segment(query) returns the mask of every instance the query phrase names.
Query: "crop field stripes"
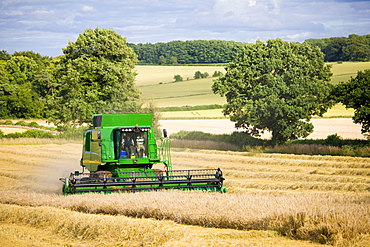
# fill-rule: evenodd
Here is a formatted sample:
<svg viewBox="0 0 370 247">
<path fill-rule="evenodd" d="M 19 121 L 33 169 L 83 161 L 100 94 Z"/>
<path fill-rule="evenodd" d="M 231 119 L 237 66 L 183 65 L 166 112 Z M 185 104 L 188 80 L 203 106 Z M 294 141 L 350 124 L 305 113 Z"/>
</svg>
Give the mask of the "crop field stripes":
<svg viewBox="0 0 370 247">
<path fill-rule="evenodd" d="M 24 146 L 8 145 L 0 146 L 0 182 L 0 245 L 7 246 L 13 241 L 27 241 L 24 239 L 35 239 L 35 233 L 44 236 L 36 246 L 48 245 L 63 246 L 77 241 L 82 246 L 93 243 L 89 246 L 113 245 L 121 240 L 122 246 L 137 246 L 141 244 L 147 246 L 195 246 L 196 240 L 206 244 L 203 246 L 214 246 L 215 242 L 229 246 L 258 246 L 256 242 L 263 246 L 323 246 L 328 243 L 334 246 L 370 246 L 370 181 L 369 170 L 370 158 L 269 154 L 259 154 L 205 150 L 174 149 L 172 153 L 173 166 L 175 170 L 190 169 L 221 168 L 225 177 L 224 186 L 230 190 L 228 194 L 214 193 L 167 191 L 104 195 L 102 194 L 90 194 L 65 196 L 61 195 L 59 177 L 67 176 L 79 166 L 81 144 L 70 144 L 58 145 L 50 144 L 27 146 L 27 152 L 23 152 Z M 22 231 L 22 236 L 17 238 L 17 230 Z M 252 238 L 251 234 L 256 234 L 256 239 Z"/>
<path fill-rule="evenodd" d="M 310 191 L 325 192 L 323 191 L 358 192 L 365 193 L 370 191 L 370 181 L 369 158 L 318 156 L 275 154 L 255 154 L 248 156 L 243 153 L 212 151 L 201 151 L 193 153 L 189 152 L 174 152 L 173 156 L 173 160 L 178 166 L 195 168 L 196 167 L 208 168 L 213 167 L 220 167 L 223 171 L 226 178 L 224 185 L 232 192 L 244 192 L 248 190 L 275 191 Z"/>
</svg>

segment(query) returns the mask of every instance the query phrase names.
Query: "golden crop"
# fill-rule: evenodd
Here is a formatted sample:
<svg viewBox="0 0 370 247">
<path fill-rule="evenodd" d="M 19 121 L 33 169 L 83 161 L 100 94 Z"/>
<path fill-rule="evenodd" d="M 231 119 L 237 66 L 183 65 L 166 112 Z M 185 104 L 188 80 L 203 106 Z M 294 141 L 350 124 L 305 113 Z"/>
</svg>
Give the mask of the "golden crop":
<svg viewBox="0 0 370 247">
<path fill-rule="evenodd" d="M 79 168 L 80 144 L 48 145 L 0 145 L 0 244 L 4 246 L 14 242 L 23 247 L 26 240 L 32 238 L 36 246 L 48 245 L 61 246 L 71 243 L 81 246 L 211 246 L 218 244 L 229 246 L 321 246 L 326 243 L 336 246 L 368 246 L 370 242 L 370 179 L 369 174 L 370 158 L 273 154 L 264 154 L 182 149 L 173 149 L 173 157 L 174 169 L 222 168 L 226 180 L 224 184 L 229 190 L 228 194 L 212 193 L 168 191 L 133 194 L 92 194 L 65 196 L 60 194 L 61 184 L 58 179 Z M 43 239 L 36 238 L 42 233 Z"/>
</svg>

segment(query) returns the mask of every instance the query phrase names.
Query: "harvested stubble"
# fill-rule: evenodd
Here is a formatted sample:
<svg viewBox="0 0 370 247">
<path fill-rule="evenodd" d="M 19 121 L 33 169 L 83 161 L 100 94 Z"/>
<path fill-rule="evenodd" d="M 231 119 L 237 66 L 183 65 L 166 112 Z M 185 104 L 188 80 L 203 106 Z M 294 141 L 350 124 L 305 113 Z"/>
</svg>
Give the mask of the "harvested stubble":
<svg viewBox="0 0 370 247">
<path fill-rule="evenodd" d="M 242 192 L 259 190 L 302 191 L 322 191 L 345 192 L 370 192 L 370 179 L 368 173 L 370 166 L 370 158 L 327 156 L 293 155 L 285 154 L 265 154 L 212 151 L 201 150 L 197 151 L 189 149 L 177 149 L 173 154 L 173 160 L 179 168 L 190 169 L 220 167 L 223 171 L 226 178 L 225 185 L 232 192 Z"/>
<path fill-rule="evenodd" d="M 72 239 L 85 242 L 86 246 L 90 245 L 110 245 L 121 242 L 121 246 L 159 246 L 168 241 L 183 237 L 183 230 L 178 228 L 174 223 L 170 222 L 163 224 L 161 222 L 148 219 L 135 220 L 122 216 L 117 217 L 88 214 L 83 214 L 68 210 L 42 206 L 38 207 L 21 207 L 14 205 L 8 205 L 0 204 L 0 222 L 11 224 L 17 223 L 40 229 L 44 229 L 67 239 Z M 93 240 L 93 244 L 88 243 Z"/>
<path fill-rule="evenodd" d="M 173 161 L 176 169 L 222 168 L 226 177 L 225 186 L 230 190 L 230 194 L 177 192 L 155 192 L 151 193 L 106 195 L 96 194 L 65 196 L 60 195 L 61 184 L 58 179 L 78 169 L 81 146 L 76 144 L 48 145 L 0 145 L 0 176 L 1 180 L 0 203 L 66 209 L 83 213 L 117 215 L 141 218 L 142 217 L 173 221 L 177 223 L 210 227 L 253 230 L 258 231 L 271 231 L 295 238 L 333 244 L 339 246 L 370 246 L 370 201 L 369 197 L 370 179 L 367 172 L 370 167 L 368 158 L 246 153 L 183 149 L 175 149 L 173 153 Z"/>
<path fill-rule="evenodd" d="M 44 206 L 62 208 L 85 213 L 94 214 L 122 215 L 139 218 L 152 218 L 160 220 L 171 220 L 177 223 L 207 227 L 239 229 L 240 230 L 273 230 L 290 237 L 324 243 L 334 244 L 340 246 L 346 244 L 364 234 L 370 234 L 370 198 L 365 195 L 342 195 L 327 193 L 314 193 L 310 194 L 302 193 L 291 194 L 277 193 L 222 194 L 189 192 L 158 192 L 134 194 L 113 194 L 109 195 L 95 194 L 75 195 L 67 198 L 63 196 L 32 193 L 18 193 L 0 192 L 0 203 L 13 204 L 24 206 Z"/>
<path fill-rule="evenodd" d="M 296 246 L 305 247 L 324 246 L 304 241 L 292 240 L 278 235 L 276 231 L 245 231 L 226 229 L 205 228 L 196 226 L 187 226 L 164 220 L 158 221 L 147 219 L 134 219 L 123 216 L 114 216 L 80 213 L 69 210 L 45 206 L 33 207 L 0 204 L 0 245 L 16 247 L 31 246 L 115 246 L 174 246 L 178 247 L 205 246 L 236 246 L 287 247 Z"/>
</svg>

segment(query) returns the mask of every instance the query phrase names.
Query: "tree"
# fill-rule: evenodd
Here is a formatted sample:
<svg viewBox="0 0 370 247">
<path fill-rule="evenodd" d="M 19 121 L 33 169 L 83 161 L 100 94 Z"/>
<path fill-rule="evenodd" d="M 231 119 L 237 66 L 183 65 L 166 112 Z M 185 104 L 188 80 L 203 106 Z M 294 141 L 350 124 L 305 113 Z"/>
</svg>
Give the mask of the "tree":
<svg viewBox="0 0 370 247">
<path fill-rule="evenodd" d="M 179 82 L 184 80 L 183 79 L 180 75 L 176 75 L 174 76 L 175 82 Z"/>
<path fill-rule="evenodd" d="M 167 63 L 167 61 L 165 57 L 164 56 L 160 56 L 159 59 L 159 64 L 163 65 Z"/>
<path fill-rule="evenodd" d="M 355 123 L 363 125 L 361 130 L 362 134 L 370 132 L 370 70 L 366 70 L 364 71 L 358 71 L 356 77 L 349 80 L 349 81 L 338 84 L 333 91 L 333 94 L 337 101 L 343 103 L 347 108 L 351 108 L 355 109 L 355 111 L 353 119 Z"/>
<path fill-rule="evenodd" d="M 200 71 L 196 71 L 193 78 L 196 79 L 198 79 L 202 78 L 202 73 Z"/>
<path fill-rule="evenodd" d="M 13 56 L 6 61 L 2 61 L 2 65 L 0 67 L 0 112 L 2 117 L 23 118 L 40 118 L 44 117 L 45 103 L 44 99 L 34 90 L 34 84 L 36 75 L 38 74 L 39 68 L 38 64 L 31 58 L 18 55 L 20 56 Z"/>
<path fill-rule="evenodd" d="M 219 71 L 215 71 L 213 75 L 211 76 L 214 77 L 218 77 L 222 75 L 223 75 L 223 73 Z"/>
<path fill-rule="evenodd" d="M 76 42 L 70 42 L 63 51 L 65 55 L 60 60 L 56 67 L 56 73 L 59 77 L 58 84 L 54 91 L 55 98 L 50 99 L 50 113 L 49 120 L 57 125 L 76 124 L 91 121 L 91 114 L 98 113 L 131 112 L 136 111 L 140 107 L 137 101 L 140 96 L 139 91 L 133 87 L 136 74 L 133 70 L 137 61 L 137 57 L 133 50 L 127 46 L 126 39 L 122 37 L 112 30 L 102 29 L 96 28 L 95 30 L 91 29 L 87 29 L 77 38 Z"/>
<path fill-rule="evenodd" d="M 178 64 L 177 57 L 172 56 L 171 58 L 170 56 L 170 63 L 173 64 Z"/>
<path fill-rule="evenodd" d="M 278 39 L 269 40 L 265 43 L 259 41 L 246 47 L 243 53 L 226 66 L 226 74 L 215 80 L 212 88 L 215 93 L 226 97 L 227 103 L 223 112 L 230 117 L 230 120 L 236 122 L 235 127 L 243 128 L 252 135 L 258 136 L 266 130 L 272 131 L 272 140 L 276 143 L 307 136 L 313 131 L 313 126 L 309 121 L 313 115 L 322 115 L 334 103 L 328 99 L 332 86 L 329 82 L 331 74 L 330 69 L 324 62 L 324 55 L 319 48 L 304 44 L 290 43 Z"/>
</svg>

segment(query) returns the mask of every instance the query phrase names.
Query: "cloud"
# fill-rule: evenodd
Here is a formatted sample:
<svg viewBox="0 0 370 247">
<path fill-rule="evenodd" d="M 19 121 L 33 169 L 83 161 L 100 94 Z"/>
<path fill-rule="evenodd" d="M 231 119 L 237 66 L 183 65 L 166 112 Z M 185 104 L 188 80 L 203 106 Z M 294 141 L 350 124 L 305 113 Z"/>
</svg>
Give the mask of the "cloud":
<svg viewBox="0 0 370 247">
<path fill-rule="evenodd" d="M 49 10 L 39 9 L 41 10 L 36 10 L 31 13 L 30 16 L 32 16 L 32 17 L 40 20 L 51 19 L 49 18 L 54 19 L 55 17 L 55 11 L 53 10 Z"/>
<path fill-rule="evenodd" d="M 114 30 L 132 43 L 147 43 L 166 42 L 175 40 L 215 39 L 254 42 L 258 39 L 263 40 L 275 38 L 281 38 L 288 41 L 296 41 L 301 42 L 308 38 L 321 38 L 339 36 L 347 36 L 353 33 L 362 35 L 369 34 L 370 18 L 370 1 L 330 0 L 303 1 L 289 0 L 180 0 L 104 0 L 82 0 L 78 1 L 62 0 L 34 0 L 30 1 L 22 0 L 1 0 L 0 5 L 0 50 L 4 49 L 10 52 L 17 50 L 33 50 L 49 56 L 60 55 L 63 46 L 58 49 L 52 50 L 57 44 L 67 44 L 69 39 L 73 41 L 87 28 L 108 28 Z M 31 36 L 35 42 L 29 42 Z M 11 37 L 17 37 L 16 41 Z"/>
<path fill-rule="evenodd" d="M 82 7 L 82 11 L 87 12 L 96 12 L 96 9 L 94 7 L 85 5 Z"/>
<path fill-rule="evenodd" d="M 19 16 L 23 15 L 23 12 L 21 11 L 12 11 L 4 13 L 5 15 L 10 16 Z"/>
</svg>

